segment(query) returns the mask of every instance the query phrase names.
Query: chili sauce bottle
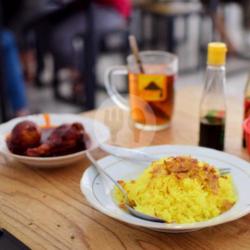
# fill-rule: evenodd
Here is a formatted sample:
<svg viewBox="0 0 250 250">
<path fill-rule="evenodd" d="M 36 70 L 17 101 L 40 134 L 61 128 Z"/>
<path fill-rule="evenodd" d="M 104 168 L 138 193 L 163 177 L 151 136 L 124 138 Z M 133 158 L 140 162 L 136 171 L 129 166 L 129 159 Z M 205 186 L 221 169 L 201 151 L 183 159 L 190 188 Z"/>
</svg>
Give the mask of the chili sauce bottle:
<svg viewBox="0 0 250 250">
<path fill-rule="evenodd" d="M 208 43 L 207 69 L 206 72 L 205 84 L 200 105 L 200 120 L 199 141 L 199 145 L 219 150 L 224 150 L 225 121 L 226 112 L 225 97 L 224 91 L 225 79 L 225 69 L 226 55 L 227 49 L 226 44 L 218 42 Z"/>
<path fill-rule="evenodd" d="M 250 72 L 248 75 L 248 79 L 245 87 L 244 96 L 244 120 L 250 116 Z M 246 142 L 245 138 L 244 133 L 243 131 L 243 139 L 242 144 L 245 149 L 246 146 Z"/>
</svg>

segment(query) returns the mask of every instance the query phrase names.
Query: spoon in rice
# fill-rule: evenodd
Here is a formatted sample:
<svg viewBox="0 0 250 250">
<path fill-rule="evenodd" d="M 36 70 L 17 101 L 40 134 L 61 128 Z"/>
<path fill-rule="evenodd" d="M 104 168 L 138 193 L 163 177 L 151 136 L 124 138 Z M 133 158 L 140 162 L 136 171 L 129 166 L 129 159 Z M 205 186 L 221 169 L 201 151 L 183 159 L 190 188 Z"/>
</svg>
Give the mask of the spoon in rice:
<svg viewBox="0 0 250 250">
<path fill-rule="evenodd" d="M 124 198 L 125 202 L 125 204 L 124 204 L 129 213 L 135 216 L 144 220 L 155 222 L 165 223 L 165 221 L 159 218 L 148 215 L 145 214 L 138 211 L 133 208 L 130 201 L 129 200 L 127 193 L 123 187 L 114 179 L 105 171 L 93 157 L 90 153 L 91 152 L 87 152 L 86 154 L 88 158 L 101 176 L 105 176 L 110 181 L 120 190 Z"/>
</svg>

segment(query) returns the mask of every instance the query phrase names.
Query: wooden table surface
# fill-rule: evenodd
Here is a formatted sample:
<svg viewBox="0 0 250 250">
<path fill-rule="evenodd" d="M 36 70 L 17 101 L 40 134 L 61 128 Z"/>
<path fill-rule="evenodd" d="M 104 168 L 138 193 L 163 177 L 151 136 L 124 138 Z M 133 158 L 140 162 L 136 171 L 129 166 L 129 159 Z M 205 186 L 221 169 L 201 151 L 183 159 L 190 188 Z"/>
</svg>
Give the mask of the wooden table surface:
<svg viewBox="0 0 250 250">
<path fill-rule="evenodd" d="M 116 250 L 123 249 L 150 249 L 154 250 L 159 249 L 226 249 L 231 250 L 250 249 L 250 215 L 233 222 L 195 232 L 179 234 L 167 234 L 130 226 L 112 219 L 102 214 L 91 207 L 80 192 L 79 184 L 81 176 L 90 163 L 85 159 L 75 165 L 59 169 L 41 170 L 28 168 L 12 161 L 8 167 L 1 158 L 0 160 L 0 225 L 8 230 L 33 249 L 112 249 Z M 101 120 L 109 125 L 113 133 L 112 140 L 118 144 L 131 147 L 147 145 L 166 144 L 189 144 L 196 145 L 198 138 L 198 110 L 200 94 L 200 87 L 187 87 L 177 92 L 176 107 L 172 127 L 156 134 L 135 130 L 128 121 L 128 115 L 115 108 L 99 110 L 95 112 L 91 112 L 84 115 Z M 226 151 L 244 158 L 249 159 L 245 152 L 241 148 L 241 138 L 242 104 L 240 98 L 230 97 L 228 101 L 228 114 L 226 134 Z M 101 156 L 102 152 L 96 150 L 96 155 Z"/>
<path fill-rule="evenodd" d="M 142 0 L 140 1 L 135 1 L 134 4 L 137 7 L 143 10 L 153 14 L 166 16 L 173 15 L 183 15 L 196 13 L 200 13 L 202 10 L 202 5 L 198 2 L 155 2 Z"/>
</svg>

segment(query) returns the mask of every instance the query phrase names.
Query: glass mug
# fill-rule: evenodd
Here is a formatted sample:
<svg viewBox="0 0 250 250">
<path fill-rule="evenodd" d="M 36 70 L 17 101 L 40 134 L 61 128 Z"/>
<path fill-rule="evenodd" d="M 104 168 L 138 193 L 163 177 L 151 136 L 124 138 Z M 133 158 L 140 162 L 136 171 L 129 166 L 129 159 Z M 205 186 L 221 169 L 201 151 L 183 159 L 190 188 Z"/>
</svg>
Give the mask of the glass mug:
<svg viewBox="0 0 250 250">
<path fill-rule="evenodd" d="M 178 70 L 178 61 L 177 56 L 163 51 L 145 51 L 140 53 L 140 57 L 142 61 L 143 72 L 142 74 L 134 56 L 130 54 L 127 58 L 128 67 L 124 66 L 116 66 L 112 67 L 107 71 L 105 79 L 105 85 L 108 93 L 113 101 L 121 108 L 131 112 L 131 116 L 137 128 L 150 131 L 157 131 L 169 127 L 172 117 L 174 105 L 174 92 L 176 75 Z M 115 83 L 112 79 L 112 75 L 128 75 L 130 107 L 125 99 L 120 95 L 116 88 Z"/>
</svg>

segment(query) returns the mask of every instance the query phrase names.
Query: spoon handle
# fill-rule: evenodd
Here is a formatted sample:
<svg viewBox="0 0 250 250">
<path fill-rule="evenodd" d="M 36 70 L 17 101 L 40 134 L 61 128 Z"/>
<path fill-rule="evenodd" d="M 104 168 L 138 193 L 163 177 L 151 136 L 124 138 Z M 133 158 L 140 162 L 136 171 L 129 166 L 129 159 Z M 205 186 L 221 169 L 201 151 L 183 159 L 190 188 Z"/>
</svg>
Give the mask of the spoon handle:
<svg viewBox="0 0 250 250">
<path fill-rule="evenodd" d="M 103 169 L 99 164 L 93 157 L 90 152 L 88 152 L 87 150 L 86 155 L 96 169 L 99 174 L 104 176 L 110 180 L 122 193 L 126 199 L 127 201 L 128 197 L 127 199 L 127 193 L 125 191 L 116 180 L 115 180 L 104 170 Z"/>
<path fill-rule="evenodd" d="M 138 150 L 126 148 L 124 147 L 115 146 L 106 144 L 101 144 L 99 145 L 102 150 L 112 155 L 117 157 L 131 160 L 142 161 L 151 162 L 159 159 L 159 157 L 153 156 Z"/>
</svg>

